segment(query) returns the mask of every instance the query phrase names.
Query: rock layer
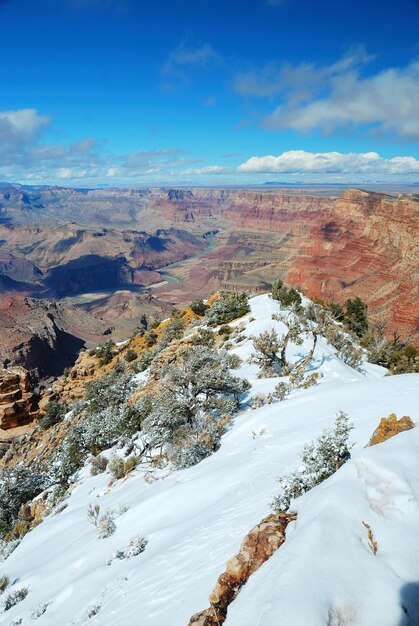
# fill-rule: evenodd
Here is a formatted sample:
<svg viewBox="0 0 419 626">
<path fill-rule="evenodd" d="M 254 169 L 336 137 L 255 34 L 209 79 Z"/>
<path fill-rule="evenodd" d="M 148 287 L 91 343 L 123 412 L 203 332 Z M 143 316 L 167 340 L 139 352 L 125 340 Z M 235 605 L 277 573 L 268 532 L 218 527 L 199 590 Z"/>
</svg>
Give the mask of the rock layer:
<svg viewBox="0 0 419 626">
<path fill-rule="evenodd" d="M 7 430 L 25 425 L 32 422 L 38 414 L 38 408 L 39 396 L 33 392 L 28 371 L 21 367 L 16 367 L 8 369 L 0 369 L 0 430 Z"/>
</svg>

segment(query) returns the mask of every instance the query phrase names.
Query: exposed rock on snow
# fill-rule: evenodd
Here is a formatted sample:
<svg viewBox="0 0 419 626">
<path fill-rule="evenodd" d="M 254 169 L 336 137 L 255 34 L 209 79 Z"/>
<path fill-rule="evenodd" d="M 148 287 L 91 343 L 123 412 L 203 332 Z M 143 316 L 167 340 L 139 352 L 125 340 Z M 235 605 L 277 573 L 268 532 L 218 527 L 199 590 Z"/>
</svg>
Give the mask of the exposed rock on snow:
<svg viewBox="0 0 419 626">
<path fill-rule="evenodd" d="M 396 414 L 392 413 L 386 418 L 382 418 L 379 425 L 374 432 L 367 446 L 372 446 L 382 442 L 402 432 L 412 429 L 415 425 L 409 416 L 404 416 L 398 420 Z"/>
<path fill-rule="evenodd" d="M 225 572 L 219 577 L 215 587 L 209 598 L 211 607 L 191 617 L 189 626 L 220 626 L 225 621 L 229 604 L 234 600 L 248 579 L 285 541 L 285 531 L 289 522 L 296 519 L 295 515 L 285 514 L 279 516 L 275 515 L 270 515 L 265 518 L 251 530 L 245 538 L 238 553 L 228 561 Z"/>
</svg>

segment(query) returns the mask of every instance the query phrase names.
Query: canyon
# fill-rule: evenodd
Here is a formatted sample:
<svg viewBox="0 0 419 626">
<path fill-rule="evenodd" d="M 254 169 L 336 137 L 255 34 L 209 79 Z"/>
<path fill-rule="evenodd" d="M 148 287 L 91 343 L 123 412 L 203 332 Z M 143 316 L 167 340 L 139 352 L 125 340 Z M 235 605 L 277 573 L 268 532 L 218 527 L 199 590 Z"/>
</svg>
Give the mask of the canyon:
<svg viewBox="0 0 419 626">
<path fill-rule="evenodd" d="M 60 305 L 60 318 L 80 318 L 79 329 L 74 333 L 74 323 L 62 322 L 60 328 L 84 342 L 94 341 L 110 328 L 111 338 L 122 339 L 136 326 L 144 311 L 149 317 L 164 317 L 173 306 L 185 306 L 193 299 L 219 289 L 247 289 L 255 294 L 266 291 L 277 277 L 302 288 L 308 296 L 340 302 L 357 295 L 368 304 L 371 321 L 385 325 L 387 336 L 397 335 L 414 342 L 418 340 L 418 220 L 419 196 L 414 194 L 394 195 L 350 189 L 335 194 L 271 188 L 259 189 L 182 188 L 106 189 L 89 190 L 2 185 L 0 192 L 0 322 L 4 335 L 0 357 L 37 369 L 28 355 L 35 352 L 18 346 L 35 343 L 28 330 L 25 297 L 44 301 L 47 307 Z M 73 312 L 64 315 L 66 307 Z"/>
</svg>

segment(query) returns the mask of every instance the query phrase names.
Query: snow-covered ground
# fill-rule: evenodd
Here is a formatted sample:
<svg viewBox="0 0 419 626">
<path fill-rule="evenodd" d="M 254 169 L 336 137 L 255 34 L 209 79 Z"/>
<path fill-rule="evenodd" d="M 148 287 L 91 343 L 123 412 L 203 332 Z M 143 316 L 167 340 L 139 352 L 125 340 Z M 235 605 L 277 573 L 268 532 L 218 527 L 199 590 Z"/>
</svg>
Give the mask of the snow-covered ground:
<svg viewBox="0 0 419 626">
<path fill-rule="evenodd" d="M 338 359 L 333 348 L 320 338 L 311 368 L 324 374 L 318 386 L 292 393 L 285 401 L 238 413 L 218 452 L 192 468 L 172 473 L 162 480 L 148 481 L 141 466 L 133 476 L 109 488 L 109 473 L 91 477 L 86 468 L 61 513 L 49 518 L 28 534 L 8 559 L 0 565 L 0 576 L 7 573 L 15 588 L 29 587 L 28 597 L 0 617 L 0 625 L 8 624 L 135 626 L 186 626 L 192 614 L 208 606 L 208 597 L 227 560 L 236 553 L 246 533 L 270 511 L 269 503 L 279 488 L 276 477 L 297 468 L 300 449 L 334 422 L 337 410 L 345 411 L 354 425 L 351 440 L 355 442 L 351 460 L 330 479 L 295 502 L 299 519 L 288 527 L 286 544 L 253 575 L 229 609 L 226 626 L 343 626 L 348 624 L 367 626 L 403 626 L 412 623 L 400 606 L 418 603 L 419 559 L 419 429 L 411 430 L 373 448 L 363 450 L 380 418 L 394 412 L 418 420 L 419 375 L 385 376 L 385 369 L 366 364 L 361 372 L 355 371 Z M 266 295 L 253 298 L 244 333 L 247 337 L 281 324 L 270 319 L 279 306 Z M 101 511 L 119 510 L 116 533 L 106 539 L 97 539 L 96 528 L 87 521 L 88 505 L 100 504 Z M 271 392 L 279 379 L 257 379 L 258 366 L 244 363 L 239 373 L 252 383 L 251 394 Z M 145 536 L 149 542 L 144 552 L 133 558 L 108 562 L 115 550 L 123 550 L 134 536 Z M 250 339 L 243 339 L 233 351 L 246 360 L 252 351 Z M 368 531 L 362 522 L 368 523 L 379 546 L 375 556 L 368 545 Z M 296 354 L 306 354 L 312 342 L 294 348 Z M 31 616 L 45 605 L 49 604 L 44 613 L 37 618 Z"/>
</svg>

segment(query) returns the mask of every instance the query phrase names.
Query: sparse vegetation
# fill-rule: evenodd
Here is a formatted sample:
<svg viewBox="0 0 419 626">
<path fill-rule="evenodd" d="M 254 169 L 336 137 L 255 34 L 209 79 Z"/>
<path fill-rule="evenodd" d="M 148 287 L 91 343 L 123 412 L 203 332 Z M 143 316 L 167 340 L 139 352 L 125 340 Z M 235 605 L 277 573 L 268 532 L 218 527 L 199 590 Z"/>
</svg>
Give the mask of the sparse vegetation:
<svg viewBox="0 0 419 626">
<path fill-rule="evenodd" d="M 196 298 L 198 299 L 193 300 L 190 305 L 190 309 L 197 315 L 202 316 L 204 316 L 206 311 L 208 308 L 201 298 Z"/>
<path fill-rule="evenodd" d="M 337 415 L 333 428 L 324 431 L 316 441 L 305 445 L 300 456 L 300 465 L 299 469 L 278 479 L 281 486 L 281 491 L 274 499 L 271 504 L 272 508 L 277 512 L 286 512 L 293 500 L 322 482 L 339 469 L 350 457 L 350 447 L 348 443 L 350 432 L 353 427 L 349 422 L 347 415 L 341 410 Z"/>
<path fill-rule="evenodd" d="M 221 324 L 226 324 L 248 313 L 250 309 L 248 301 L 249 299 L 249 295 L 247 291 L 235 292 L 225 290 L 220 292 L 220 298 L 214 302 L 205 314 L 205 321 L 211 326 L 217 326 Z"/>
<path fill-rule="evenodd" d="M 278 278 L 272 285 L 272 298 L 280 302 L 282 306 L 287 308 L 294 305 L 295 306 L 301 305 L 302 300 L 299 292 L 293 287 L 288 287 L 284 284 L 282 280 Z"/>
<path fill-rule="evenodd" d="M 58 423 L 63 419 L 65 414 L 67 411 L 67 407 L 63 404 L 58 401 L 54 400 L 47 404 L 45 411 L 40 420 L 39 424 L 42 428 L 47 429 Z"/>
<path fill-rule="evenodd" d="M 10 610 L 11 608 L 25 599 L 29 592 L 28 588 L 22 587 L 16 590 L 9 593 L 4 602 L 4 611 Z"/>
</svg>

